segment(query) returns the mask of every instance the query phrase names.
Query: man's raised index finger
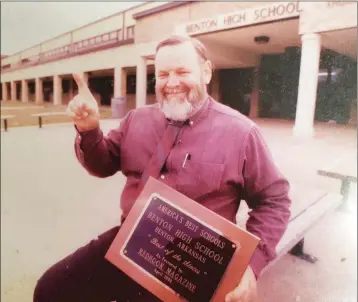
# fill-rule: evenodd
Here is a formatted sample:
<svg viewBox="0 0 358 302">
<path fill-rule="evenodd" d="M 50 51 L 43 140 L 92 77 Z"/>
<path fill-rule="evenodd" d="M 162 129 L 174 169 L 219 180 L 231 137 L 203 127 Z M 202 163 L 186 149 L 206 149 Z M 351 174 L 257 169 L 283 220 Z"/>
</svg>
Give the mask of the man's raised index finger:
<svg viewBox="0 0 358 302">
<path fill-rule="evenodd" d="M 72 74 L 73 77 L 78 87 L 78 89 L 83 89 L 83 88 L 87 90 L 89 90 L 86 82 L 83 76 L 79 74 Z"/>
</svg>

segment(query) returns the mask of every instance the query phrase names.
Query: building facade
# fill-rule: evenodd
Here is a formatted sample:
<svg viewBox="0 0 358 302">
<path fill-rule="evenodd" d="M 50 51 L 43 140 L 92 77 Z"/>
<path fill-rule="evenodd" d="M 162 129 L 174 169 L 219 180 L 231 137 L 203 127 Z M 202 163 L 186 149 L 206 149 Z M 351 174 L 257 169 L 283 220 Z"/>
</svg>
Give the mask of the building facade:
<svg viewBox="0 0 358 302">
<path fill-rule="evenodd" d="M 357 2 L 211 2 L 188 1 L 184 2 L 149 2 L 132 8 L 64 34 L 1 60 L 1 99 L 25 102 L 67 104 L 76 93 L 76 86 L 71 76 L 72 72 L 83 73 L 88 81 L 89 86 L 99 104 L 110 106 L 113 97 L 125 97 L 127 110 L 155 102 L 153 59 L 157 42 L 173 33 L 185 34 L 198 38 L 206 45 L 215 68 L 212 81 L 208 88 L 211 95 L 218 101 L 226 104 L 253 118 L 272 118 L 295 120 L 294 134 L 298 136 L 312 136 L 314 132 L 314 122 L 317 121 L 356 125 L 357 91 Z"/>
</svg>

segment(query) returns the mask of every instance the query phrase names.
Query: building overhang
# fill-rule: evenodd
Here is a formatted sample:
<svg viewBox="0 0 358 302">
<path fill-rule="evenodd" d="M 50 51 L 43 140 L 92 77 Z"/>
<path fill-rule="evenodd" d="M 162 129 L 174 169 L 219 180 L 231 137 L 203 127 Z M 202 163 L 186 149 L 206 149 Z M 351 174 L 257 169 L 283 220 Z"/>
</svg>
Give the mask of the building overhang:
<svg viewBox="0 0 358 302">
<path fill-rule="evenodd" d="M 192 2 L 198 2 L 196 1 L 172 1 L 174 2 L 170 2 L 157 7 L 142 11 L 137 13 L 132 16 L 134 19 L 138 19 L 152 15 L 156 13 L 163 12 L 170 9 L 176 8 L 180 6 L 188 4 Z"/>
<path fill-rule="evenodd" d="M 213 17 L 198 20 L 178 25 L 175 30 L 176 32 L 189 35 L 194 36 L 210 33 L 232 29 L 245 27 L 288 19 L 296 18 L 298 19 L 302 11 L 299 2 L 278 2 L 276 3 L 272 3 L 262 6 L 257 6 L 224 14 L 219 14 Z"/>
</svg>

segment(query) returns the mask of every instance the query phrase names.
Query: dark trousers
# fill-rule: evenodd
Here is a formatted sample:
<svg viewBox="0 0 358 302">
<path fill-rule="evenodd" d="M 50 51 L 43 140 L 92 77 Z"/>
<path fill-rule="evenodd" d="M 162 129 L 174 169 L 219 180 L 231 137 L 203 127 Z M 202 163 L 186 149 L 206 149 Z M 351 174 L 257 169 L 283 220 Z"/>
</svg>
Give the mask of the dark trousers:
<svg viewBox="0 0 358 302">
<path fill-rule="evenodd" d="M 38 281 L 34 293 L 33 302 L 97 302 L 144 301 L 148 302 L 161 301 L 133 280 L 104 258 L 106 253 L 119 230 L 119 226 L 112 229 L 100 235 L 85 246 L 80 248 L 76 251 L 48 269 Z"/>
</svg>

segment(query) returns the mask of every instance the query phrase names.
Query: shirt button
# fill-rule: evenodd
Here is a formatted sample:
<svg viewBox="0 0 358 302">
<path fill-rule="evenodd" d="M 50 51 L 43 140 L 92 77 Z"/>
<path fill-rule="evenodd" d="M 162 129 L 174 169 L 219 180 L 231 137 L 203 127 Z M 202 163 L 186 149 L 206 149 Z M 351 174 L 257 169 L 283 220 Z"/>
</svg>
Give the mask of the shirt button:
<svg viewBox="0 0 358 302">
<path fill-rule="evenodd" d="M 193 121 L 190 121 L 189 124 L 192 125 L 193 125 Z"/>
<path fill-rule="evenodd" d="M 163 179 L 166 177 L 163 175 L 160 176 L 162 180 Z"/>
</svg>

